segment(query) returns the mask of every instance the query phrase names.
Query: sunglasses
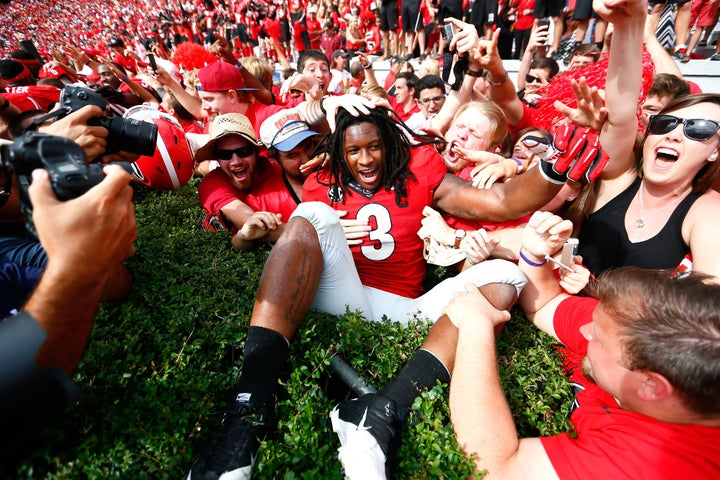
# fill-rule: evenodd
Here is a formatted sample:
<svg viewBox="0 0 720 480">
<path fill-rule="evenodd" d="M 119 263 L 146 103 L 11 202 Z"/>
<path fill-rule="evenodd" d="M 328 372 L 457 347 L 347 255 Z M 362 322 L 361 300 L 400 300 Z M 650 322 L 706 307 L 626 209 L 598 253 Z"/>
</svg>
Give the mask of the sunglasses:
<svg viewBox="0 0 720 480">
<path fill-rule="evenodd" d="M 419 99 L 418 102 L 419 103 L 423 105 L 427 105 L 432 102 L 433 103 L 437 104 L 444 100 L 445 96 L 441 95 L 440 96 L 424 98 L 425 99 Z"/>
<path fill-rule="evenodd" d="M 542 83 L 542 80 L 538 77 L 528 74 L 527 74 L 525 78 L 525 82 L 528 83 Z"/>
<path fill-rule="evenodd" d="M 683 124 L 683 132 L 686 137 L 693 140 L 704 141 L 713 137 L 720 128 L 720 123 L 712 120 L 700 119 L 684 119 L 669 115 L 651 115 L 647 128 L 647 132 L 651 134 L 660 135 L 667 134 L 676 128 L 679 124 Z"/>
<path fill-rule="evenodd" d="M 214 155 L 217 160 L 230 160 L 233 155 L 237 155 L 239 158 L 248 157 L 256 152 L 256 147 L 252 145 L 248 145 L 233 150 L 215 149 L 214 151 Z"/>
</svg>

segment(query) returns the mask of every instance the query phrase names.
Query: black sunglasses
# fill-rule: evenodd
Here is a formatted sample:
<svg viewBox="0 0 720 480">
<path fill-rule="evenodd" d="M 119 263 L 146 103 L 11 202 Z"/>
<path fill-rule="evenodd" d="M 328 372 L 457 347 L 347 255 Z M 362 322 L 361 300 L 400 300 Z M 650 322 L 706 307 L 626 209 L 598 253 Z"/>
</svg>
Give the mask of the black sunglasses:
<svg viewBox="0 0 720 480">
<path fill-rule="evenodd" d="M 679 124 L 683 124 L 683 132 L 686 137 L 693 140 L 704 141 L 713 137 L 720 127 L 720 123 L 712 120 L 700 119 L 686 119 L 680 118 L 670 115 L 652 115 L 649 120 L 647 133 L 659 135 L 666 134 L 676 128 Z"/>
<path fill-rule="evenodd" d="M 528 74 L 527 74 L 525 78 L 525 82 L 528 83 L 542 83 L 542 80 L 538 77 Z"/>
<path fill-rule="evenodd" d="M 234 154 L 241 158 L 250 156 L 255 153 L 256 149 L 252 144 L 232 150 L 216 149 L 214 151 L 214 155 L 217 160 L 227 160 L 231 159 Z"/>
</svg>

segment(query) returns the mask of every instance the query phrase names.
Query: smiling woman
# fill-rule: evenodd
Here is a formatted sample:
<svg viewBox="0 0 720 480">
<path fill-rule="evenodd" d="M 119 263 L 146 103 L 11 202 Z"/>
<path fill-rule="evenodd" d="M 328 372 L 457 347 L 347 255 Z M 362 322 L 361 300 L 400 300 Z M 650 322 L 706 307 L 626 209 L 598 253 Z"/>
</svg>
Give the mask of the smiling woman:
<svg viewBox="0 0 720 480">
<path fill-rule="evenodd" d="M 642 157 L 634 169 L 609 179 L 603 179 L 594 189 L 599 193 L 590 213 L 579 229 L 580 251 L 586 264 L 595 274 L 612 267 L 631 265 L 647 268 L 674 268 L 691 260 L 693 269 L 720 276 L 720 255 L 710 241 L 720 233 L 720 222 L 714 214 L 720 206 L 720 194 L 711 188 L 720 170 L 717 160 L 720 149 L 720 95 L 714 94 L 686 95 L 669 104 L 657 115 L 651 116 L 642 148 Z M 621 159 L 632 152 L 613 151 L 612 139 L 603 138 L 603 145 L 614 159 Z"/>
</svg>

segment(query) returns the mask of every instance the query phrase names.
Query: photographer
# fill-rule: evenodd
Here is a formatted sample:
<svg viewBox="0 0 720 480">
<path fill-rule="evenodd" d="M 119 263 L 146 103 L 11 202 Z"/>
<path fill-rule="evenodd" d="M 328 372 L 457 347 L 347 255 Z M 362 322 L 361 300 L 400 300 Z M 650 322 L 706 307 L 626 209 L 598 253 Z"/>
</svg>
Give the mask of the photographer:
<svg viewBox="0 0 720 480">
<path fill-rule="evenodd" d="M 76 393 L 68 375 L 74 370 L 86 344 L 103 287 L 112 272 L 135 252 L 133 244 L 137 234 L 129 175 L 118 166 L 105 166 L 105 179 L 80 197 L 64 202 L 58 200 L 53 191 L 48 173 L 44 170 L 34 170 L 28 193 L 33 205 L 33 218 L 41 242 L 48 256 L 47 267 L 34 293 L 19 314 L 0 322 L 0 403 L 0 426 L 5 433 L 19 427 L 26 431 L 28 421 L 39 421 L 39 412 L 46 414 L 72 401 Z M 3 435 L 15 449 L 15 435 Z M 4 444 L 0 451 L 7 451 Z"/>
<path fill-rule="evenodd" d="M 42 268 L 46 266 L 48 258 L 39 241 L 26 229 L 18 195 L 17 178 L 4 170 L 0 175 L 2 182 L 0 196 L 0 264 L 15 264 L 22 270 Z M 88 125 L 90 120 L 102 114 L 102 109 L 94 105 L 86 105 L 61 119 L 47 125 L 41 125 L 38 130 L 47 134 L 60 136 L 71 139 L 81 147 L 88 161 L 93 161 L 105 152 L 107 144 L 108 129 L 99 125 Z M 124 297 L 131 287 L 132 279 L 124 265 L 118 264 L 113 266 L 106 278 L 101 300 L 116 300 Z M 18 285 L 13 286 L 19 289 L 18 297 L 26 297 L 32 290 L 33 283 L 29 279 L 23 282 L 26 286 Z M 2 307 L 9 311 L 20 306 L 16 303 L 12 304 L 3 303 Z M 93 261 L 89 255 L 86 261 Z"/>
</svg>

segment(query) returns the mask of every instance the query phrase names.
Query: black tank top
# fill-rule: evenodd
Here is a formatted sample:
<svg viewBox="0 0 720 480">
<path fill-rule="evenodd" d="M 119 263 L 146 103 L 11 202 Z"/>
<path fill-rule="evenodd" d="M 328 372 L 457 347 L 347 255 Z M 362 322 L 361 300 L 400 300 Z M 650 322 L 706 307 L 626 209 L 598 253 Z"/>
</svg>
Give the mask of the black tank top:
<svg viewBox="0 0 720 480">
<path fill-rule="evenodd" d="M 594 213 L 590 214 L 583 224 L 579 236 L 579 253 L 583 258 L 584 265 L 595 275 L 612 267 L 635 266 L 652 269 L 675 268 L 690 250 L 682 237 L 682 223 L 690 208 L 701 194 L 692 192 L 679 203 L 666 224 L 656 236 L 641 242 L 633 243 L 629 240 L 625 226 L 625 216 L 631 202 L 638 191 L 642 179 L 638 178 L 628 188 Z"/>
</svg>

